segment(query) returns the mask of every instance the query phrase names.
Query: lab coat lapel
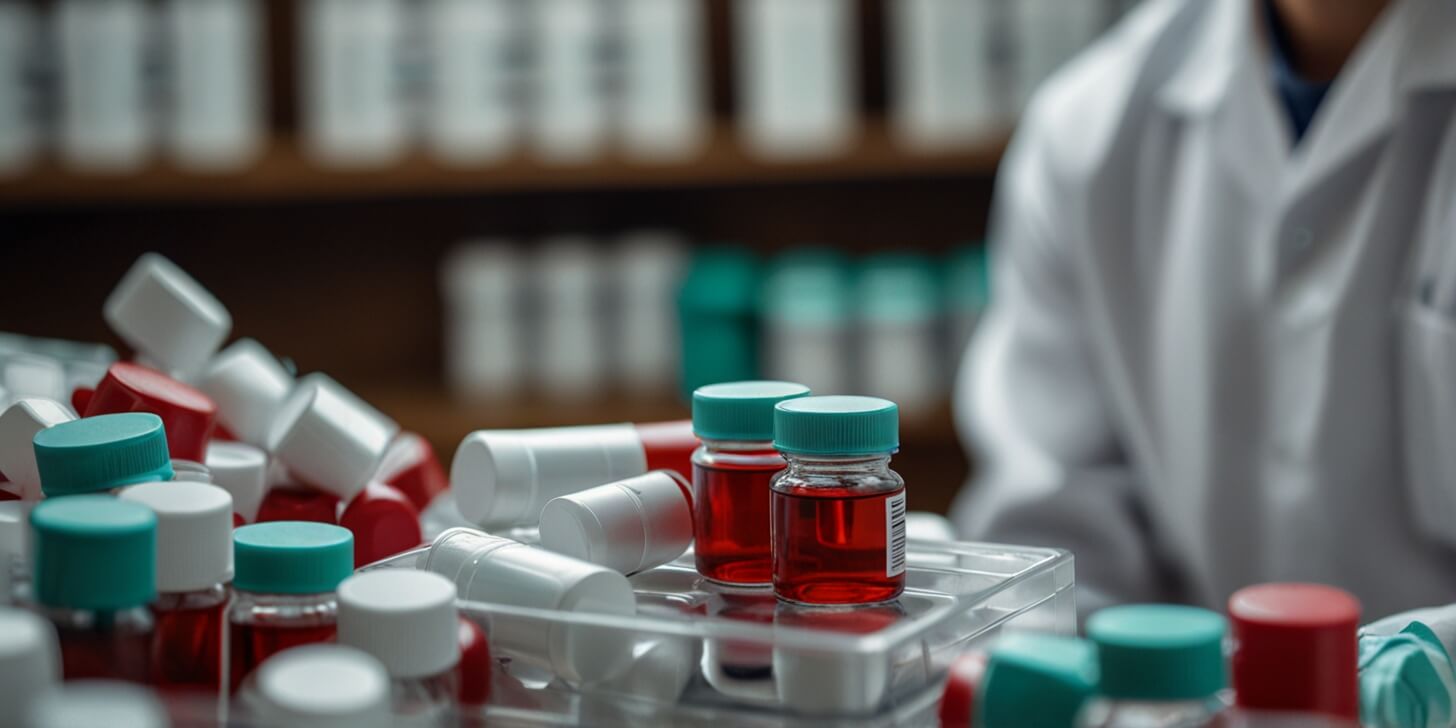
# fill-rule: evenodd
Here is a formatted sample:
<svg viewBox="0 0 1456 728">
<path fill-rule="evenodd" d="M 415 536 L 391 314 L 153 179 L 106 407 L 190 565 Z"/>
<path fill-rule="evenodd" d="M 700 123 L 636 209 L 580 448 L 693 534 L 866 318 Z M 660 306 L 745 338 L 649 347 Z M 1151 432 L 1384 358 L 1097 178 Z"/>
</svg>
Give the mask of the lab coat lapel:
<svg viewBox="0 0 1456 728">
<path fill-rule="evenodd" d="M 1272 200 L 1289 161 L 1291 142 L 1287 123 L 1282 117 L 1269 82 L 1265 52 L 1256 35 L 1261 31 L 1251 12 L 1254 0 L 1215 0 L 1207 5 L 1192 50 L 1158 90 L 1161 108 L 1189 123 L 1209 124 L 1209 141 L 1220 150 L 1219 158 L 1226 172 L 1242 186 L 1251 200 Z"/>
<path fill-rule="evenodd" d="M 1456 39 L 1442 36 L 1452 25 L 1456 2 L 1445 0 L 1396 0 L 1376 23 L 1340 75 L 1295 156 L 1286 190 L 1291 200 L 1308 193 L 1324 181 L 1336 177 L 1340 170 L 1373 146 L 1386 139 L 1409 108 L 1412 94 L 1456 88 Z"/>
</svg>

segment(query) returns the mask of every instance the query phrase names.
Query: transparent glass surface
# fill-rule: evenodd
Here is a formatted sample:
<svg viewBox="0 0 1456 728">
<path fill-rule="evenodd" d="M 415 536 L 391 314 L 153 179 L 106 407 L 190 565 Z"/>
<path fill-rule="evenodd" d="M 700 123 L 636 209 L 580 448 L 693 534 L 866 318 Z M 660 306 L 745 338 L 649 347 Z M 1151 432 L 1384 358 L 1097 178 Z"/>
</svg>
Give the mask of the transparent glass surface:
<svg viewBox="0 0 1456 728">
<path fill-rule="evenodd" d="M 1100 700 L 1094 701 L 1083 712 L 1078 724 L 1083 728 L 1201 728 L 1205 726 L 1225 726 L 1223 715 L 1228 703 L 1217 695 L 1204 700 L 1180 701 L 1122 701 Z"/>
</svg>

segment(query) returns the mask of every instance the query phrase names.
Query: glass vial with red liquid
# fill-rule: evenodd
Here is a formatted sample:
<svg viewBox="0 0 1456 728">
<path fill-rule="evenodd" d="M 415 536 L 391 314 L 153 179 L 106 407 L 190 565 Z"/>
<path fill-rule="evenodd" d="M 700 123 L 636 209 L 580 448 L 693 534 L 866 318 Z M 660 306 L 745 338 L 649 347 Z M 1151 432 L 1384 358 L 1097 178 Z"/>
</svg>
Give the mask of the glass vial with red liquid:
<svg viewBox="0 0 1456 728">
<path fill-rule="evenodd" d="M 107 679 L 146 683 L 151 677 L 151 653 L 154 619 L 147 607 L 156 597 L 155 579 L 157 518 L 147 507 L 105 495 L 79 495 L 45 500 L 35 506 L 30 515 L 33 551 L 32 609 L 52 622 L 58 633 L 64 679 Z"/>
<path fill-rule="evenodd" d="M 860 605 L 886 603 L 900 597 L 906 581 L 905 482 L 888 465 L 898 446 L 898 407 L 891 401 L 872 397 L 832 396 L 791 399 L 775 406 L 774 445 L 783 455 L 788 467 L 771 481 L 773 593 L 781 600 L 804 605 Z"/>
<path fill-rule="evenodd" d="M 810 388 L 792 382 L 752 381 L 710 385 L 699 388 L 693 394 L 693 428 L 702 444 L 693 454 L 692 463 L 696 568 L 701 575 L 718 583 L 741 586 L 770 584 L 772 575 L 772 543 L 770 537 L 770 480 L 787 465 L 773 444 L 774 407 L 781 402 L 810 395 Z"/>
<path fill-rule="evenodd" d="M 234 692 L 248 675 L 273 654 L 300 645 L 333 641 L 336 634 L 338 585 L 353 572 L 353 536 L 347 529 L 332 525 L 308 522 L 284 521 L 244 526 L 233 531 L 235 569 L 233 602 L 228 609 L 228 683 Z"/>
<path fill-rule="evenodd" d="M 457 449 L 451 468 L 451 490 L 461 515 L 471 523 L 489 529 L 536 525 L 546 503 L 555 498 L 660 469 L 674 470 L 685 478 L 691 473 L 690 457 L 698 442 L 688 421 L 647 424 L 624 424 L 515 430 L 478 431 L 468 435 Z"/>
<path fill-rule="evenodd" d="M 152 647 L 152 682 L 161 689 L 217 693 L 221 685 L 224 612 L 230 595 L 228 584 L 232 577 L 232 499 L 226 490 L 210 484 L 182 481 L 141 484 L 123 490 L 119 498 L 150 508 L 157 517 L 157 548 L 156 581 L 158 596 L 151 606 L 156 624 Z"/>
</svg>

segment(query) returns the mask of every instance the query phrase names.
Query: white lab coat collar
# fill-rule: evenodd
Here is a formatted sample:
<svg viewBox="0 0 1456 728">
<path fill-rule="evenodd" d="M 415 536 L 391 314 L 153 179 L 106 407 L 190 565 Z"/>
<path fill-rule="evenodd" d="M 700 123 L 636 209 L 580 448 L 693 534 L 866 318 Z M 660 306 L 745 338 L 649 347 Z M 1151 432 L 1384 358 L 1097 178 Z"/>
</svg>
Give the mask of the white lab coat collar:
<svg viewBox="0 0 1456 728">
<path fill-rule="evenodd" d="M 1209 0 L 1189 51 L 1157 92 L 1162 107 L 1186 118 L 1226 112 L 1229 148 L 1240 158 L 1230 160 L 1242 178 L 1260 194 L 1274 191 L 1267 186 L 1276 179 L 1285 194 L 1297 194 L 1326 177 L 1390 131 L 1410 94 L 1456 88 L 1456 41 L 1442 35 L 1456 12 L 1456 0 L 1394 0 L 1356 50 L 1299 148 L 1293 168 L 1279 172 L 1294 153 L 1268 70 L 1268 52 L 1255 11 L 1262 0 Z M 1243 87 L 1252 80 L 1256 88 Z"/>
</svg>

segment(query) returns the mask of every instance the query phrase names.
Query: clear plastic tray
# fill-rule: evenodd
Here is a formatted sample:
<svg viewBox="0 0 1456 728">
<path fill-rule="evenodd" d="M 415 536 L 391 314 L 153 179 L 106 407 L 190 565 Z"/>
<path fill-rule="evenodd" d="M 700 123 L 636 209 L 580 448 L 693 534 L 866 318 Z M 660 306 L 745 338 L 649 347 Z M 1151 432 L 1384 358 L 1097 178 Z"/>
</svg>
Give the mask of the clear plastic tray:
<svg viewBox="0 0 1456 728">
<path fill-rule="evenodd" d="M 777 603 L 768 590 L 729 589 L 707 582 L 694 571 L 691 552 L 673 563 L 632 577 L 639 613 L 630 617 L 521 608 L 462 600 L 460 609 L 492 635 L 493 648 L 510 640 L 497 630 L 553 630 L 555 649 L 622 656 L 606 671 L 612 677 L 578 685 L 557 677 L 537 659 L 495 651 L 499 662 L 490 702 L 477 717 L 492 726 L 618 725 L 871 726 L 931 726 L 949 663 L 969 647 L 985 645 L 1006 628 L 1073 634 L 1076 626 L 1073 563 L 1070 553 L 1052 549 L 910 540 L 906 592 L 894 606 L 851 609 L 806 609 Z M 398 558 L 378 566 L 413 566 L 414 558 Z M 518 531 L 510 536 L 529 542 L 533 534 Z"/>
</svg>

